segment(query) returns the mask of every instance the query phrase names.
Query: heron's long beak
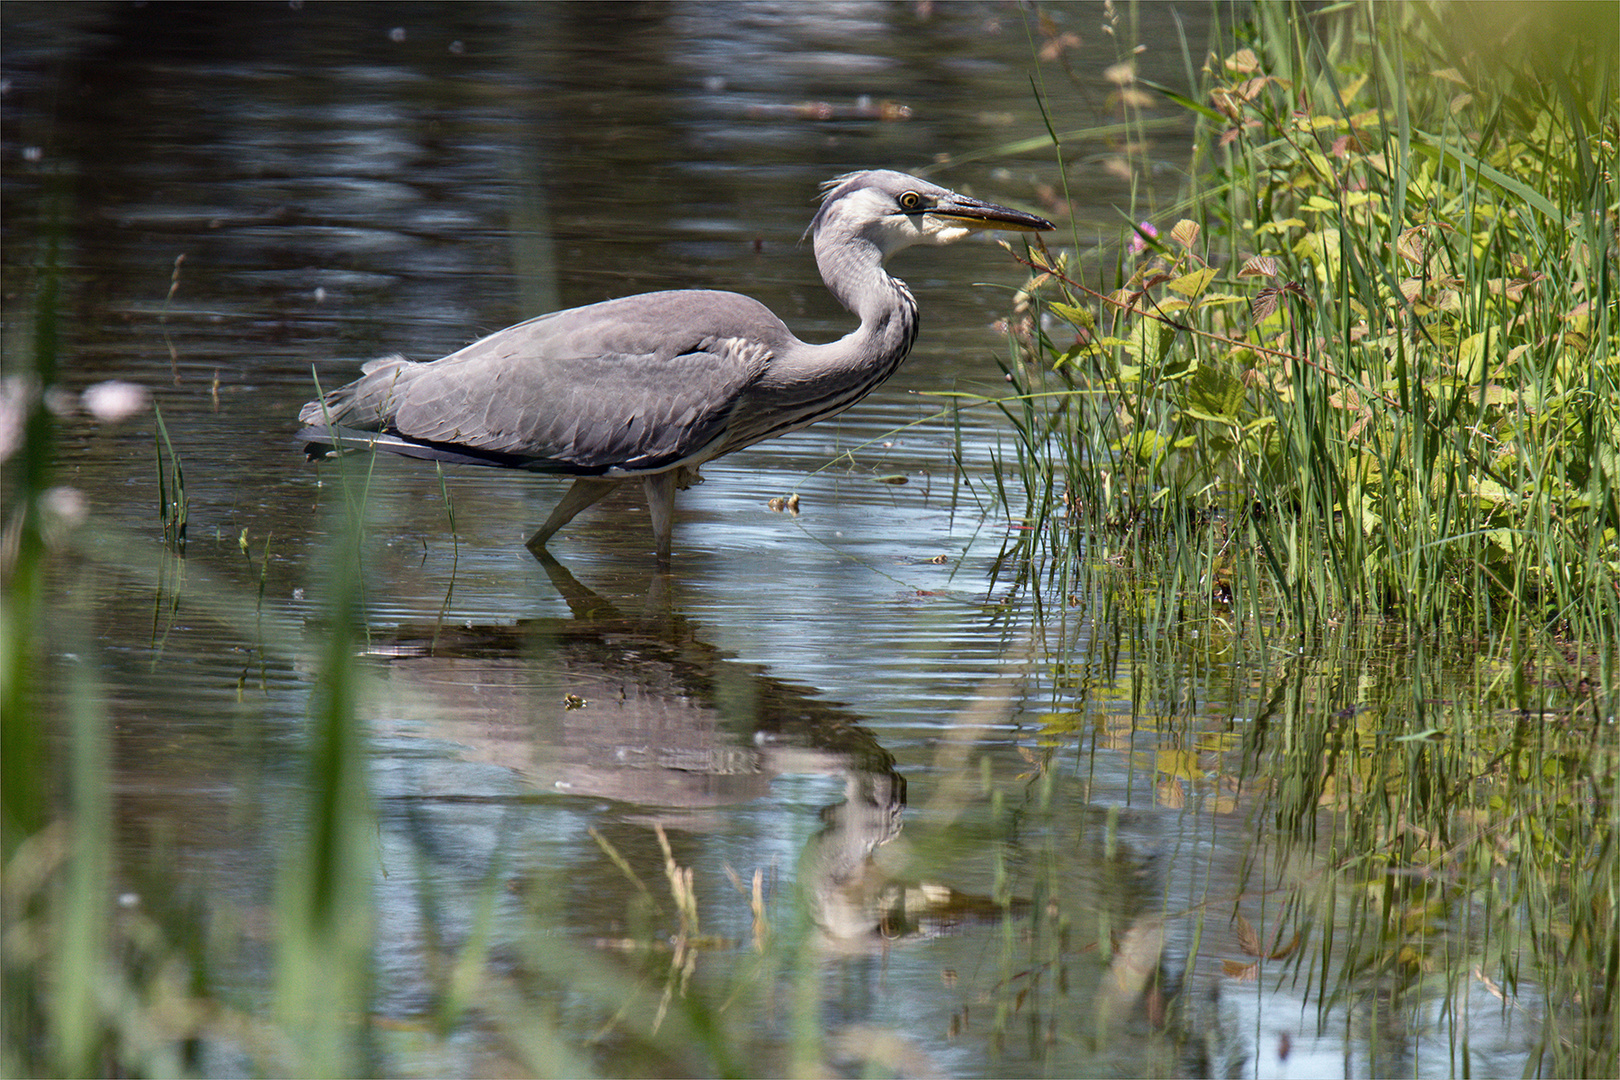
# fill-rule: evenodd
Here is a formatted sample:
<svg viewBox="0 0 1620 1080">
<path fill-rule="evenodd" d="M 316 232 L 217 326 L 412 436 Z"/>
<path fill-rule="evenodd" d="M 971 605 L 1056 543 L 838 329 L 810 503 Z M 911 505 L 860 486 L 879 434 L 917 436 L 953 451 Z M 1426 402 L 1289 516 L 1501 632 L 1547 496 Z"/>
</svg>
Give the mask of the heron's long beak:
<svg viewBox="0 0 1620 1080">
<path fill-rule="evenodd" d="M 933 217 L 943 219 L 961 227 L 979 230 L 1037 231 L 1051 231 L 1056 227 L 1046 219 L 1020 211 L 953 193 L 949 198 L 944 198 L 926 212 Z"/>
</svg>

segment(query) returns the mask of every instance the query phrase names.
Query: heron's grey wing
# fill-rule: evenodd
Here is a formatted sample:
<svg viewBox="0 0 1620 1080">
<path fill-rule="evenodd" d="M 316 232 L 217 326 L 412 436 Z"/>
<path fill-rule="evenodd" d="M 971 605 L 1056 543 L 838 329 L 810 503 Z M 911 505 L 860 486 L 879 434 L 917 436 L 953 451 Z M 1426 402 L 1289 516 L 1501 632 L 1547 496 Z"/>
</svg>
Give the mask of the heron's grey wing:
<svg viewBox="0 0 1620 1080">
<path fill-rule="evenodd" d="M 392 378 L 389 429 L 409 438 L 519 456 L 535 467 L 581 472 L 659 470 L 699 454 L 723 433 L 732 409 L 763 372 L 775 350 L 792 340 L 784 325 L 762 305 L 738 294 L 695 290 L 641 295 L 543 316 L 491 335 L 436 363 L 380 370 L 366 377 Z"/>
</svg>

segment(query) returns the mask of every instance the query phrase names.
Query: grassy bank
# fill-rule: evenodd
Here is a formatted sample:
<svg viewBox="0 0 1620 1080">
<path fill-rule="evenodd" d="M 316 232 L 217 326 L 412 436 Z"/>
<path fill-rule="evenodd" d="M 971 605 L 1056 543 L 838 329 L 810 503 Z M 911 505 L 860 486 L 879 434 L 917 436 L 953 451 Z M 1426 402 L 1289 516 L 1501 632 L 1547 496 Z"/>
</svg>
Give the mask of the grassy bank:
<svg viewBox="0 0 1620 1080">
<path fill-rule="evenodd" d="M 1298 620 L 1392 614 L 1413 626 L 1488 637 L 1528 628 L 1555 635 L 1573 665 L 1611 666 L 1620 620 L 1620 323 L 1616 316 L 1617 118 L 1614 56 L 1581 37 L 1552 57 L 1550 44 L 1522 62 L 1506 52 L 1516 35 L 1477 45 L 1445 33 L 1465 17 L 1453 9 L 1387 5 L 1310 13 L 1285 4 L 1262 4 L 1237 35 L 1242 48 L 1206 64 L 1204 98 L 1175 97 L 1201 119 L 1191 188 L 1180 212 L 1138 226 L 1094 279 L 1056 259 L 1035 268 L 1044 318 L 1030 362 L 1016 367 L 1033 393 L 1073 392 L 1048 430 L 1037 434 L 1066 502 L 1035 509 L 1051 524 L 1062 509 L 1079 527 L 1059 542 L 1073 552 L 1113 551 L 1134 528 L 1182 529 L 1182 520 L 1218 524 L 1225 539 L 1188 571 L 1188 581 L 1224 582 L 1234 547 L 1259 553 L 1259 590 Z"/>
<path fill-rule="evenodd" d="M 1028 322 L 1006 365 L 1022 394 L 1006 407 L 1019 432 L 1024 559 L 1058 596 L 1089 580 L 1102 602 L 1098 636 L 1172 643 L 1173 662 L 1137 664 L 1145 701 L 1181 701 L 1188 665 L 1256 663 L 1260 711 L 1239 727 L 1242 763 L 1196 769 L 1190 790 L 1265 782 L 1261 834 L 1335 853 L 1327 877 L 1283 889 L 1285 922 L 1306 932 L 1292 963 L 1332 1001 L 1448 980 L 1448 1002 L 1524 981 L 1544 995 L 1544 1066 L 1559 1074 L 1602 1074 L 1614 1068 L 1620 869 L 1614 843 L 1620 788 L 1614 721 L 1620 701 L 1620 248 L 1620 101 L 1613 6 L 1518 8 L 1505 5 L 1258 5 L 1203 62 L 1195 95 L 1112 77 L 1130 92 L 1158 91 L 1199 118 L 1183 201 L 1153 218 L 1133 210 L 1112 247 L 1032 258 Z M 1176 709 L 1152 723 L 1173 743 Z M 1333 968 L 1329 944 L 1357 958 Z"/>
</svg>

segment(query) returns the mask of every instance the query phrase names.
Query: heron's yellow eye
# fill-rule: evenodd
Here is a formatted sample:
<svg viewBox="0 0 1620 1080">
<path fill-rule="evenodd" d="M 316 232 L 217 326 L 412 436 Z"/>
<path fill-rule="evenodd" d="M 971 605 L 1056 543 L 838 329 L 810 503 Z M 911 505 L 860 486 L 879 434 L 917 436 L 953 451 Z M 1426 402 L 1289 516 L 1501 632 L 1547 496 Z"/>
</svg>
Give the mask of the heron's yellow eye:
<svg viewBox="0 0 1620 1080">
<path fill-rule="evenodd" d="M 920 196 L 915 192 L 908 191 L 902 194 L 898 200 L 899 206 L 906 211 L 913 211 L 919 208 L 922 201 Z"/>
</svg>

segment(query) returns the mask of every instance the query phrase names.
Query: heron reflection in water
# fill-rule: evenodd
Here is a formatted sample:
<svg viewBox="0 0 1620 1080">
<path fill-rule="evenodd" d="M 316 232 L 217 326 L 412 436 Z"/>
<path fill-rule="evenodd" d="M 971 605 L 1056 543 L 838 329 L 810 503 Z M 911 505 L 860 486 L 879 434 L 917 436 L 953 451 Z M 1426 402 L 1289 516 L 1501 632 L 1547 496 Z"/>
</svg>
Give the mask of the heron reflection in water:
<svg viewBox="0 0 1620 1080">
<path fill-rule="evenodd" d="M 623 483 L 640 479 L 646 493 L 659 562 L 670 557 L 674 494 L 701 480 L 697 469 L 712 459 L 841 413 L 891 377 L 910 350 L 918 333 L 918 308 L 909 288 L 882 268 L 887 257 L 912 245 L 947 245 L 977 230 L 1045 231 L 1054 226 L 1040 217 L 968 197 L 904 173 L 879 170 L 852 173 L 831 181 L 808 229 L 824 284 L 861 322 L 856 330 L 829 345 L 806 344 L 760 302 L 737 293 L 709 290 L 663 291 L 632 296 L 543 315 L 490 335 L 438 361 L 421 363 L 394 356 L 364 364 L 361 378 L 303 406 L 301 436 L 312 459 L 369 446 L 416 458 L 572 475 L 575 482 L 526 546 L 538 555 L 561 527 Z"/>
</svg>

